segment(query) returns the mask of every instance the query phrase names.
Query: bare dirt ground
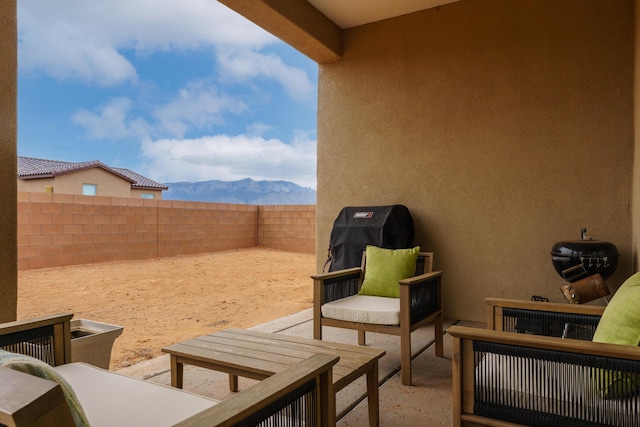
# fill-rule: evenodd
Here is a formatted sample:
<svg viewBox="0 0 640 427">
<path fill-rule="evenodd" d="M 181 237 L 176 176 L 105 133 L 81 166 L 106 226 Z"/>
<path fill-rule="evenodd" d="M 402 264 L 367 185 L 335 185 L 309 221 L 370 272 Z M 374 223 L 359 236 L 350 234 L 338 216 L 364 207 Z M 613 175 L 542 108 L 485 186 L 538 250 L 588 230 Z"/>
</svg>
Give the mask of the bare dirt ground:
<svg viewBox="0 0 640 427">
<path fill-rule="evenodd" d="M 18 320 L 62 312 L 73 312 L 75 317 L 124 326 L 123 334 L 114 342 L 110 370 L 118 369 L 164 354 L 159 350 L 164 346 L 229 327 L 248 328 L 312 307 L 312 281 L 309 276 L 315 273 L 315 255 L 284 252 L 259 248 L 253 248 L 198 255 L 136 261 L 128 261 L 20 271 L 18 277 Z"/>
</svg>

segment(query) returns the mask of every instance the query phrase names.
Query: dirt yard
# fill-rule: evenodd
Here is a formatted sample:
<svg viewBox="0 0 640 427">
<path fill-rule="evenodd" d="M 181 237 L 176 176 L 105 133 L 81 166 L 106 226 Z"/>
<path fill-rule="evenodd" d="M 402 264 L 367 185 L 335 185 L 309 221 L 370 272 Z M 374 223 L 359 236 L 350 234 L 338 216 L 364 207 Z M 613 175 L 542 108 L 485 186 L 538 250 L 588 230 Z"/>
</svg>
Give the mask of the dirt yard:
<svg viewBox="0 0 640 427">
<path fill-rule="evenodd" d="M 111 370 L 126 367 L 163 354 L 160 350 L 163 346 L 229 327 L 248 328 L 312 307 L 312 281 L 309 276 L 315 273 L 315 255 L 284 252 L 259 248 L 198 255 L 137 261 L 128 261 L 20 271 L 18 279 L 18 320 L 62 312 L 73 312 L 75 317 L 124 326 L 123 334 L 115 341 L 111 361 Z"/>
</svg>

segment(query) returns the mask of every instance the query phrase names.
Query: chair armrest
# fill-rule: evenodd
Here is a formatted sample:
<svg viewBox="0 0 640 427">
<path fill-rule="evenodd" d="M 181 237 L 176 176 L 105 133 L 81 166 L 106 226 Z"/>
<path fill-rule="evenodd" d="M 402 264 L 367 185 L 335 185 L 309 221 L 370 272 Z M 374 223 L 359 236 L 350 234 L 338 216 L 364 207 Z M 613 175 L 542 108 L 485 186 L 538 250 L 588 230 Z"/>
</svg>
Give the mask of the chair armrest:
<svg viewBox="0 0 640 427">
<path fill-rule="evenodd" d="M 356 273 L 358 273 L 358 275 L 362 274 L 362 269 L 359 267 L 352 268 L 331 272 L 314 275 L 311 276 L 312 279 L 322 281 L 322 282 L 349 276 L 351 276 Z"/>
<path fill-rule="evenodd" d="M 35 357 L 48 363 L 53 366 L 71 362 L 71 336 L 70 321 L 73 316 L 70 312 L 0 324 L 0 347 L 8 351 L 19 353 Z"/>
<path fill-rule="evenodd" d="M 426 273 L 399 281 L 400 289 L 400 313 L 408 313 L 410 317 L 404 319 L 409 321 L 412 325 L 419 321 L 430 318 L 441 312 L 441 279 L 442 271 L 437 271 Z"/>
<path fill-rule="evenodd" d="M 35 318 L 10 322 L 0 324 L 0 336 L 19 332 L 26 331 L 45 326 L 56 325 L 70 321 L 73 316 L 71 313 L 61 313 L 58 314 L 43 316 Z"/>
<path fill-rule="evenodd" d="M 442 271 L 434 271 L 436 272 L 431 272 L 415 276 L 399 281 L 400 286 L 419 286 L 422 284 L 442 275 Z"/>
<path fill-rule="evenodd" d="M 606 307 L 602 306 L 574 304 L 547 302 L 495 298 L 484 298 L 488 308 L 489 317 L 489 321 L 492 314 L 501 308 L 505 307 L 510 308 L 518 308 L 539 311 L 551 311 L 561 313 L 592 315 L 601 316 Z"/>
<path fill-rule="evenodd" d="M 306 402 L 306 408 L 313 408 L 315 402 L 320 404 L 314 420 L 300 420 L 299 425 L 310 425 L 327 426 L 330 411 L 336 411 L 332 404 L 333 398 L 330 394 L 333 375 L 332 371 L 333 367 L 339 360 L 339 356 L 318 353 L 291 367 L 259 382 L 251 387 L 180 423 L 176 426 L 189 427 L 201 426 L 214 427 L 233 426 L 264 409 L 268 411 L 265 416 L 287 417 L 286 413 L 278 415 L 269 412 L 281 402 L 293 402 L 297 400 L 296 394 L 299 388 L 314 381 L 317 394 L 315 400 Z M 260 421 L 253 419 L 256 423 Z M 267 408 L 271 404 L 271 409 Z"/>
<path fill-rule="evenodd" d="M 314 283 L 314 304 L 320 306 L 325 303 L 333 301 L 357 294 L 361 283 L 362 275 L 362 269 L 357 267 L 338 271 L 311 276 Z"/>
<path fill-rule="evenodd" d="M 448 328 L 447 331 L 453 338 L 461 339 L 483 341 L 502 344 L 579 354 L 584 354 L 623 359 L 634 360 L 640 361 L 640 351 L 638 351 L 638 347 L 564 338 L 531 335 L 460 326 L 455 325 Z"/>
<path fill-rule="evenodd" d="M 486 298 L 487 310 L 487 329 L 503 331 L 552 336 L 560 336 L 591 340 L 605 307 L 600 306 L 518 300 L 494 298 Z"/>
<path fill-rule="evenodd" d="M 60 385 L 52 381 L 44 379 L 25 373 L 5 367 L 0 367 L 0 411 L 0 425 L 5 425 L 11 427 L 21 427 L 50 425 L 71 427 L 76 426 Z"/>
</svg>

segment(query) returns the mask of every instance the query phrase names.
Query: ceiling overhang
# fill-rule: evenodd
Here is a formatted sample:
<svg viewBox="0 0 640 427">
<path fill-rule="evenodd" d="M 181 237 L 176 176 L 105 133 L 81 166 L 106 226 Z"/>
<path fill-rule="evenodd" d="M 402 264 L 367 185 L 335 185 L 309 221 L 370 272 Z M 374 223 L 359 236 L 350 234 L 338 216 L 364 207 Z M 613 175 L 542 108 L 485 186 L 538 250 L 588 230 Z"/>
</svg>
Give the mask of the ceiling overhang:
<svg viewBox="0 0 640 427">
<path fill-rule="evenodd" d="M 282 40 L 318 63 L 334 61 L 340 58 L 342 51 L 342 38 L 341 29 L 327 17 L 305 0 L 217 0 Z"/>
<path fill-rule="evenodd" d="M 341 57 L 343 47 L 342 32 L 346 29 L 423 10 L 454 2 L 459 0 L 217 0 L 282 40 L 318 63 L 335 61 Z"/>
<path fill-rule="evenodd" d="M 346 29 L 411 13 L 440 6 L 445 4 L 454 2 L 459 0 L 347 0 L 306 0 L 312 5 L 342 29 Z"/>
</svg>

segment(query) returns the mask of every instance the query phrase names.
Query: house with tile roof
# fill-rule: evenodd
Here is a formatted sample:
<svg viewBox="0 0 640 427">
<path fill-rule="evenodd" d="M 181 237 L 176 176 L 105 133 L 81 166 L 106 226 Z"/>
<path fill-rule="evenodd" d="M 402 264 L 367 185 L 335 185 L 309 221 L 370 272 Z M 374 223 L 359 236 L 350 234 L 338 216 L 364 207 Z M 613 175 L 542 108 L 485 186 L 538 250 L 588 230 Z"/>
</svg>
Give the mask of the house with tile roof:
<svg viewBox="0 0 640 427">
<path fill-rule="evenodd" d="M 17 172 L 17 191 L 32 192 L 44 192 L 81 195 L 121 197 L 156 199 L 162 199 L 162 191 L 169 188 L 128 169 L 110 167 L 99 161 L 73 162 L 59 161 L 18 156 Z"/>
</svg>

